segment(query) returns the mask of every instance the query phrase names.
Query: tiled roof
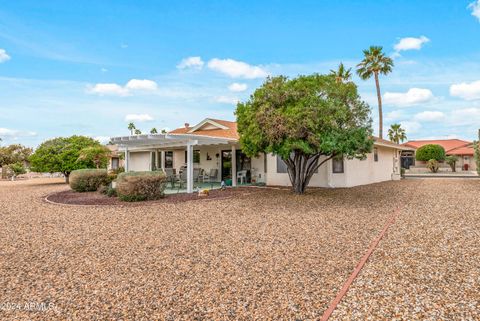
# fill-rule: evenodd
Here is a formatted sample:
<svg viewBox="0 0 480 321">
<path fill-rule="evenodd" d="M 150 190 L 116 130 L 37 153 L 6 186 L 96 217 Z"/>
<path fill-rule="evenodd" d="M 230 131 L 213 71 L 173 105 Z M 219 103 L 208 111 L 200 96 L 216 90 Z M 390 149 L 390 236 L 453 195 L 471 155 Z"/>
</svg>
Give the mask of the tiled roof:
<svg viewBox="0 0 480 321">
<path fill-rule="evenodd" d="M 442 146 L 445 150 L 447 154 L 452 154 L 449 152 L 455 150 L 472 145 L 472 142 L 462 140 L 458 139 L 446 139 L 444 140 L 424 140 L 410 141 L 403 144 L 401 144 L 408 147 L 412 147 L 417 149 L 425 145 L 430 144 L 436 144 Z M 470 147 L 472 151 L 473 151 L 473 147 Z M 459 155 L 463 155 L 461 154 L 456 154 Z"/>
<path fill-rule="evenodd" d="M 238 140 L 239 136 L 237 132 L 237 124 L 236 122 L 214 119 L 209 119 L 219 124 L 228 128 L 229 129 L 205 129 L 207 130 L 200 129 L 190 133 L 189 132 L 193 127 L 193 126 L 177 128 L 169 132 L 169 134 L 188 134 L 206 136 L 212 137 L 233 139 Z"/>
<path fill-rule="evenodd" d="M 168 133 L 171 134 L 186 134 L 206 136 L 213 137 L 233 139 L 238 140 L 239 136 L 237 130 L 237 122 L 215 119 L 209 118 L 205 120 L 210 120 L 223 126 L 227 127 L 227 129 L 220 129 L 222 128 L 214 129 L 199 129 L 189 133 L 191 129 L 196 126 L 181 127 L 173 130 Z M 390 141 L 376 137 L 373 137 L 376 143 L 386 146 L 397 148 L 401 148 L 401 145 L 399 145 Z"/>
<path fill-rule="evenodd" d="M 446 152 L 446 154 L 451 155 L 474 155 L 474 150 L 473 145 L 474 144 L 462 147 L 452 149 Z"/>
</svg>

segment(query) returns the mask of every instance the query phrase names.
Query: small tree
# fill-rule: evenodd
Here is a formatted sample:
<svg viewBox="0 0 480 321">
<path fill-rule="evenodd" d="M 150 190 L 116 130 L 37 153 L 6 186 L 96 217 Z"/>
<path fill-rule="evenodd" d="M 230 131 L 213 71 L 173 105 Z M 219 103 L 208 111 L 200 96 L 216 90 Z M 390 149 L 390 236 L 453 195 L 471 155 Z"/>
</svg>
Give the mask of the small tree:
<svg viewBox="0 0 480 321">
<path fill-rule="evenodd" d="M 431 172 L 436 173 L 437 173 L 439 168 L 439 164 L 437 160 L 433 159 L 432 159 L 428 161 L 426 166 Z"/>
<path fill-rule="evenodd" d="M 134 132 L 135 135 L 141 135 L 142 134 L 141 130 L 137 129 L 135 129 Z"/>
<path fill-rule="evenodd" d="M 150 134 L 157 134 L 158 132 L 156 128 L 152 128 L 150 131 Z"/>
<path fill-rule="evenodd" d="M 19 162 L 12 164 L 8 165 L 9 169 L 13 172 L 14 176 L 15 177 L 19 175 L 27 173 L 26 172 L 26 170 L 24 164 L 20 162 Z"/>
<path fill-rule="evenodd" d="M 97 146 L 90 146 L 85 148 L 80 151 L 79 157 L 77 161 L 84 162 L 93 162 L 97 169 L 102 168 L 107 168 L 108 159 L 111 154 L 111 152 L 107 147 L 100 145 Z"/>
<path fill-rule="evenodd" d="M 458 157 L 455 155 L 450 155 L 445 157 L 445 162 L 451 167 L 452 171 L 452 172 L 456 172 L 456 162 L 458 161 Z"/>
<path fill-rule="evenodd" d="M 373 145 L 370 112 L 368 105 L 359 98 L 356 85 L 352 82 L 338 82 L 334 75 L 315 75 L 303 76 L 290 80 L 283 76 L 268 78 L 264 84 L 254 92 L 248 101 L 237 105 L 236 114 L 242 149 L 247 155 L 252 157 L 262 153 L 272 153 L 281 157 L 286 164 L 290 180 L 295 193 L 303 194 L 311 178 L 321 165 L 334 157 L 365 158 Z"/>
<path fill-rule="evenodd" d="M 42 172 L 60 172 L 64 174 L 67 183 L 69 183 L 69 175 L 73 170 L 87 168 L 93 168 L 95 165 L 92 160 L 79 161 L 80 151 L 87 147 L 96 146 L 100 146 L 99 142 L 89 137 L 81 136 L 73 136 L 69 137 L 61 137 L 48 140 L 41 144 L 30 158 L 31 167 L 33 171 Z"/>
<path fill-rule="evenodd" d="M 445 151 L 443 147 L 439 145 L 435 144 L 427 144 L 417 149 L 416 154 L 416 160 L 421 161 L 428 161 L 432 159 L 434 159 L 438 161 L 442 161 L 445 160 Z"/>
<path fill-rule="evenodd" d="M 4 168 L 3 167 L 7 165 L 19 163 L 24 163 L 27 161 L 33 150 L 32 149 L 19 144 L 12 144 L 4 147 L 0 147 L 0 167 Z M 6 170 L 2 170 L 2 177 L 5 178 L 6 176 Z"/>
</svg>

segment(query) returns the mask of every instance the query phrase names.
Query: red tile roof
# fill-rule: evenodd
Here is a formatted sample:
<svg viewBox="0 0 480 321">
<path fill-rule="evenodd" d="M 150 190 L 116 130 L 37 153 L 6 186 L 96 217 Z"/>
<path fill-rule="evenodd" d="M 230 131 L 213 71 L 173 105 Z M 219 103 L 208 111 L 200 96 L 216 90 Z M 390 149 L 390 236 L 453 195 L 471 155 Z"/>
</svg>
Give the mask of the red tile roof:
<svg viewBox="0 0 480 321">
<path fill-rule="evenodd" d="M 184 127 L 178 128 L 173 130 L 168 133 L 171 134 L 188 134 L 205 136 L 221 138 L 233 139 L 238 140 L 239 136 L 237 132 L 237 124 L 236 122 L 214 119 L 209 119 L 223 126 L 227 127 L 227 129 L 223 129 L 219 128 L 215 129 L 197 130 L 191 133 L 188 132 L 195 126 Z"/>
<path fill-rule="evenodd" d="M 462 140 L 458 139 L 447 139 L 443 140 L 424 140 L 410 141 L 401 145 L 405 146 L 410 147 L 417 149 L 425 145 L 430 144 L 436 144 L 442 146 L 445 150 L 447 155 L 473 155 L 474 151 L 472 142 Z"/>
<path fill-rule="evenodd" d="M 196 126 L 181 127 L 173 130 L 168 133 L 171 134 L 187 134 L 207 136 L 221 138 L 225 138 L 238 140 L 239 136 L 237 130 L 237 122 L 215 119 L 209 118 L 207 119 L 224 126 L 228 128 L 226 129 L 219 128 L 213 129 L 198 129 L 191 133 L 188 132 Z M 383 145 L 398 148 L 402 146 L 390 141 L 376 137 L 372 137 L 374 138 L 375 142 Z"/>
</svg>

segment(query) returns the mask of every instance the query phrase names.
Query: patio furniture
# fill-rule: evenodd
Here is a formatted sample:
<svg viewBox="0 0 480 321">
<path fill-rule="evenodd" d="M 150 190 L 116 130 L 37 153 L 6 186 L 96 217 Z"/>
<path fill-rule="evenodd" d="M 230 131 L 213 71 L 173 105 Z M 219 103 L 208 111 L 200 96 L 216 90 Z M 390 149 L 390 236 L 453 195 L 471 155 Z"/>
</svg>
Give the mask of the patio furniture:
<svg viewBox="0 0 480 321">
<path fill-rule="evenodd" d="M 187 184 L 187 172 L 188 171 L 184 170 L 176 177 L 176 182 L 178 183 L 178 187 L 177 192 Z"/>
<path fill-rule="evenodd" d="M 247 171 L 248 170 L 242 170 L 237 172 L 237 178 L 236 176 L 237 182 L 237 184 L 240 179 L 240 184 L 244 184 L 246 183 Z"/>
<path fill-rule="evenodd" d="M 202 168 L 194 168 L 193 171 L 193 181 L 198 183 L 199 182 L 199 178 L 202 170 L 200 169 Z"/>
<path fill-rule="evenodd" d="M 173 168 L 165 168 L 164 171 L 166 175 L 167 179 L 167 182 L 170 182 L 172 187 L 173 188 L 174 188 L 175 180 L 175 169 Z"/>
<path fill-rule="evenodd" d="M 208 176 L 207 174 L 204 174 L 203 177 L 203 181 L 204 183 L 207 182 L 213 183 L 214 182 L 217 180 L 218 173 L 218 169 L 210 169 Z"/>
</svg>

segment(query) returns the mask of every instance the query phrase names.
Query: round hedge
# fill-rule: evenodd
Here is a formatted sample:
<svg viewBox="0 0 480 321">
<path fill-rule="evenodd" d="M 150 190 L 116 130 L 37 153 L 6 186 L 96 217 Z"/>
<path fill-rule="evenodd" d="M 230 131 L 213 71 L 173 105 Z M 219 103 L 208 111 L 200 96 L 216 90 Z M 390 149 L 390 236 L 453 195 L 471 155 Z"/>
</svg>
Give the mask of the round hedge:
<svg viewBox="0 0 480 321">
<path fill-rule="evenodd" d="M 79 169 L 71 172 L 69 182 L 71 189 L 77 192 L 83 192 L 96 191 L 100 186 L 104 185 L 108 185 L 110 182 L 106 169 Z"/>
<path fill-rule="evenodd" d="M 432 159 L 439 161 L 443 161 L 445 158 L 445 151 L 443 147 L 439 145 L 435 144 L 429 144 L 421 147 L 417 149 L 416 154 L 416 160 L 421 161 L 428 161 Z"/>
<path fill-rule="evenodd" d="M 153 200 L 164 197 L 164 193 L 167 183 L 167 176 L 161 171 L 147 171 L 143 172 L 125 172 L 118 175 L 116 186 L 117 195 L 120 200 L 132 202 L 136 201 Z"/>
</svg>

